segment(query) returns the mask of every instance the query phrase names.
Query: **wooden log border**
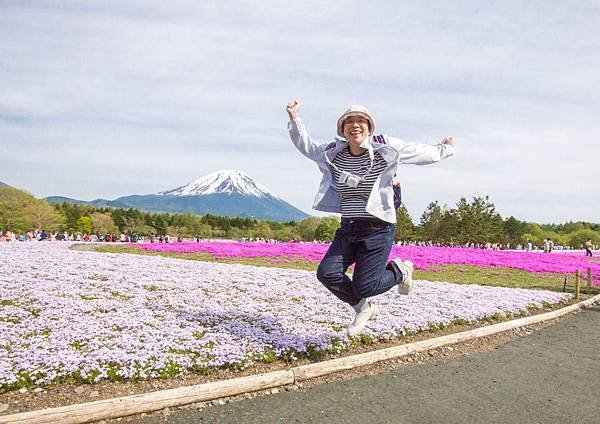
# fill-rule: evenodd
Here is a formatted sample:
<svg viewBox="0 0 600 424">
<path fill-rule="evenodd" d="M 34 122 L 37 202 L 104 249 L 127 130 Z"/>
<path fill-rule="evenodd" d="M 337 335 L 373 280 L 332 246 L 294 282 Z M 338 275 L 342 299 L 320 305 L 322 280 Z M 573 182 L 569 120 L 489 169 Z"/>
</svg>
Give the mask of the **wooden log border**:
<svg viewBox="0 0 600 424">
<path fill-rule="evenodd" d="M 0 423 L 18 423 L 22 424 L 45 423 L 85 423 L 130 415 L 198 402 L 205 401 L 288 384 L 294 384 L 294 375 L 291 370 L 287 370 L 197 385 L 158 391 L 142 394 L 71 405 L 4 416 L 0 416 Z"/>
<path fill-rule="evenodd" d="M 9 415 L 0 416 L 0 424 L 31 424 L 54 423 L 77 424 L 120 417 L 193 403 L 207 401 L 280 386 L 293 384 L 313 378 L 378 362 L 482 337 L 533 324 L 558 318 L 600 301 L 600 294 L 589 299 L 551 312 L 491 325 L 463 332 L 337 359 L 295 367 L 287 370 L 202 384 L 129 396 Z"/>
</svg>

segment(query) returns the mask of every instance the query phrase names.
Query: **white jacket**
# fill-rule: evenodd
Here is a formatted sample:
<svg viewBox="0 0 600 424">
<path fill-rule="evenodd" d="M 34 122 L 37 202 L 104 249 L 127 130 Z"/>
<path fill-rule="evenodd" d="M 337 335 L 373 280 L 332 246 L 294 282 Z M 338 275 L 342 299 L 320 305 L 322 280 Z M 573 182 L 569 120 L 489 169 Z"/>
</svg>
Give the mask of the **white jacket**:
<svg viewBox="0 0 600 424">
<path fill-rule="evenodd" d="M 391 223 L 396 223 L 396 211 L 394 207 L 392 180 L 400 163 L 423 165 L 437 162 L 453 155 L 454 151 L 453 146 L 446 144 L 431 145 L 416 143 L 409 143 L 403 140 L 382 135 L 373 135 L 364 140 L 360 147 L 367 149 L 371 158 L 376 150 L 388 164 L 375 182 L 367 203 L 366 211 L 376 217 Z M 290 138 L 298 150 L 307 157 L 316 162 L 323 175 L 318 192 L 314 200 L 313 208 L 319 211 L 341 213 L 340 194 L 336 187 L 328 161 L 332 162 L 335 156 L 347 146 L 347 141 L 341 138 L 336 137 L 334 142 L 327 144 L 317 144 L 309 136 L 300 118 L 288 123 Z"/>
</svg>

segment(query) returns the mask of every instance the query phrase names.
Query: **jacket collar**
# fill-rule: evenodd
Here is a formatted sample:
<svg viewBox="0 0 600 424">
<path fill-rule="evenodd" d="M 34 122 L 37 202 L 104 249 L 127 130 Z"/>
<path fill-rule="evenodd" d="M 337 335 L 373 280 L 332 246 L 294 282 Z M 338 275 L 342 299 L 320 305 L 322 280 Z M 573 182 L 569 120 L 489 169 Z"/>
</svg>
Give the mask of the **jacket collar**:
<svg viewBox="0 0 600 424">
<path fill-rule="evenodd" d="M 374 150 L 378 150 L 385 145 L 381 145 L 380 143 L 373 143 L 372 136 L 368 136 L 361 144 L 360 147 L 362 147 L 369 150 L 374 149 Z M 346 139 L 341 137 L 336 136 L 335 138 L 334 136 L 336 143 L 336 147 L 337 147 L 343 144 L 345 148 L 348 143 Z"/>
<path fill-rule="evenodd" d="M 328 156 L 331 161 L 341 150 L 347 147 L 348 144 L 347 139 L 335 136 L 335 141 L 336 145 L 335 148 L 330 151 L 331 153 L 328 152 Z M 372 161 L 374 158 L 374 151 L 379 149 L 379 145 L 375 150 L 374 147 L 375 147 L 372 141 L 371 136 L 369 136 L 361 143 L 360 147 L 367 149 L 367 150 Z"/>
</svg>

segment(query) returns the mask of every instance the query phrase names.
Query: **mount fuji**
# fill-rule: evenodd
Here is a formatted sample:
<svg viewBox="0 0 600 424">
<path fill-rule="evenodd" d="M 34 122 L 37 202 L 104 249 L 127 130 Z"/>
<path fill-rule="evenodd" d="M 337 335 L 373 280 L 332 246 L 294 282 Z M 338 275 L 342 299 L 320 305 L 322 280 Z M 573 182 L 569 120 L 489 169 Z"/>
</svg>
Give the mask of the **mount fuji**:
<svg viewBox="0 0 600 424">
<path fill-rule="evenodd" d="M 304 219 L 308 215 L 283 200 L 240 170 L 221 170 L 198 179 L 187 184 L 176 188 L 149 195 L 133 195 L 121 197 L 114 200 L 97 199 L 89 202 L 57 196 L 52 196 L 45 199 L 51 203 L 66 203 L 89 204 L 95 206 L 107 206 L 119 208 L 133 208 L 148 211 L 178 213 L 192 213 L 200 215 L 209 214 L 232 217 L 264 219 L 283 222 Z"/>
<path fill-rule="evenodd" d="M 241 171 L 235 170 L 222 170 L 203 177 L 188 184 L 171 190 L 160 192 L 157 194 L 167 196 L 187 196 L 206 195 L 222 193 L 237 193 L 257 197 L 269 196 L 281 200 L 265 187 L 252 180 L 248 175 Z"/>
</svg>

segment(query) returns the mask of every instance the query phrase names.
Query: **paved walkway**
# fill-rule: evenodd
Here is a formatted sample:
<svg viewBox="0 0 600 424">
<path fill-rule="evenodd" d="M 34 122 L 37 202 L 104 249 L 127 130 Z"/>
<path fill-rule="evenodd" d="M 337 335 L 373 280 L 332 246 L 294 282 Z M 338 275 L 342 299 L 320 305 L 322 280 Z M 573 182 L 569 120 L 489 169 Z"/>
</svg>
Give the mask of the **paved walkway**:
<svg viewBox="0 0 600 424">
<path fill-rule="evenodd" d="M 447 363 L 413 365 L 377 375 L 363 377 L 357 380 L 320 385 L 303 392 L 287 392 L 235 402 L 198 411 L 190 410 L 174 411 L 166 421 L 170 423 L 216 422 L 221 423 L 298 423 L 313 422 L 336 423 L 566 423 L 600 423 L 600 306 L 596 306 L 526 337 L 510 342 L 493 351 L 465 356 Z M 157 415 L 131 421 L 144 424 L 165 423 L 165 417 Z"/>
</svg>

